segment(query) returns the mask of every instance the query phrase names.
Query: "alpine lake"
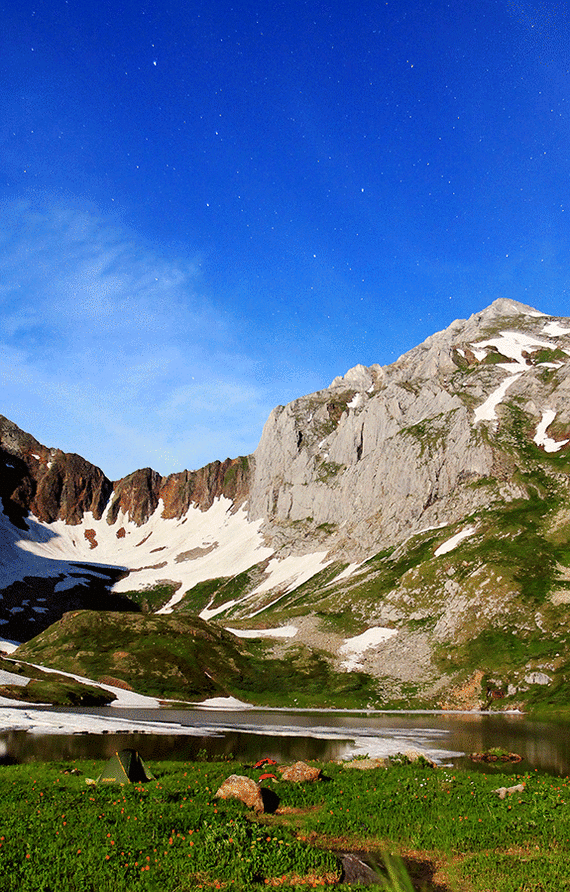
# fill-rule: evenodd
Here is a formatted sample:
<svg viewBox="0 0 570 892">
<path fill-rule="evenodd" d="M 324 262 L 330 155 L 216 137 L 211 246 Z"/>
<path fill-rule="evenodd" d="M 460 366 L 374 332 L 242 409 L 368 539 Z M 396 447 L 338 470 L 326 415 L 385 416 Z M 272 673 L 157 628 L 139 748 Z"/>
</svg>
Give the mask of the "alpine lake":
<svg viewBox="0 0 570 892">
<path fill-rule="evenodd" d="M 497 770 L 518 773 L 537 770 L 561 776 L 570 776 L 570 722 L 539 721 L 520 714 L 482 713 L 457 713 L 301 711 L 264 709 L 223 709 L 208 708 L 136 710 L 107 707 L 103 709 L 67 709 L 65 715 L 72 729 L 74 715 L 113 718 L 115 728 L 117 719 L 149 723 L 145 732 L 43 734 L 20 730 L 2 730 L 0 707 L 0 764 L 83 759 L 103 759 L 123 748 L 136 748 L 147 762 L 169 759 L 186 761 L 230 758 L 249 762 L 268 757 L 281 762 L 303 760 L 327 761 L 361 756 L 384 757 L 412 750 L 423 753 L 439 763 L 478 770 L 468 755 L 496 748 L 520 755 L 523 761 L 513 765 L 497 763 Z M 177 733 L 160 733 L 160 724 L 178 724 Z M 494 767 L 486 762 L 483 769 L 488 772 Z"/>
</svg>

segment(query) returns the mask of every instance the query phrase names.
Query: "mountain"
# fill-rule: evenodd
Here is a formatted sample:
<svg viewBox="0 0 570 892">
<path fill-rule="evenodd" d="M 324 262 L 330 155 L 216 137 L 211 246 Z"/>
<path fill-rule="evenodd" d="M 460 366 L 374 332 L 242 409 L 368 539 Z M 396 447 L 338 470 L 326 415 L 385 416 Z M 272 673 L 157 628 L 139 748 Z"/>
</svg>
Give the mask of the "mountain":
<svg viewBox="0 0 570 892">
<path fill-rule="evenodd" d="M 44 447 L 5 418 L 0 418 L 1 571 L 0 634 L 26 641 L 75 608 L 181 615 L 194 614 L 240 632 L 282 626 L 273 636 L 271 654 L 284 657 L 299 645 L 323 655 L 336 672 L 361 670 L 374 679 L 379 701 L 462 704 L 503 697 L 505 703 L 561 699 L 566 684 L 570 566 L 568 491 L 570 464 L 570 319 L 553 318 L 515 301 L 502 299 L 466 320 L 456 321 L 388 366 L 358 366 L 323 390 L 272 410 L 255 454 L 164 477 L 147 468 L 113 483 L 82 458 Z"/>
</svg>

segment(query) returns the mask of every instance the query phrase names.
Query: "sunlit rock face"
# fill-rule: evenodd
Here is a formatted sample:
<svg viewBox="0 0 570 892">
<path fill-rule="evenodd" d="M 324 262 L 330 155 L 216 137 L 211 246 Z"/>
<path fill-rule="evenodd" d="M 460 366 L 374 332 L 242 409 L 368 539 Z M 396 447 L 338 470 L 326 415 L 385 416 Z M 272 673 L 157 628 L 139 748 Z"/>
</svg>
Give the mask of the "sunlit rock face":
<svg viewBox="0 0 570 892">
<path fill-rule="evenodd" d="M 546 420 L 564 430 L 570 425 L 569 384 L 570 321 L 553 320 L 511 300 L 498 300 L 485 310 L 434 335 L 386 368 L 359 366 L 333 381 L 329 388 L 272 410 L 255 455 L 255 471 L 250 492 L 250 515 L 275 522 L 282 532 L 287 523 L 310 518 L 317 524 L 336 525 L 349 556 L 401 540 L 423 527 L 452 523 L 485 502 L 487 494 L 473 485 L 483 478 L 494 475 L 508 497 L 522 493 L 511 475 L 498 432 L 509 404 L 522 404 L 534 432 L 549 407 Z M 566 448 L 562 437 L 558 443 L 544 431 L 538 445 L 545 449 Z"/>
</svg>

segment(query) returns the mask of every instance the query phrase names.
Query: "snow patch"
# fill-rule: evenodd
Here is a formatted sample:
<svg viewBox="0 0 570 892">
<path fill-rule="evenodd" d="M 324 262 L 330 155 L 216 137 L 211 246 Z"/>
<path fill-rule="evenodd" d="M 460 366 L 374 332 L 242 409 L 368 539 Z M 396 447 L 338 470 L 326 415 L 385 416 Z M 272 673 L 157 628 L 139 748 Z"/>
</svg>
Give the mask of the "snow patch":
<svg viewBox="0 0 570 892">
<path fill-rule="evenodd" d="M 543 411 L 541 420 L 537 427 L 533 440 L 538 446 L 542 446 L 545 452 L 552 453 L 558 451 L 570 441 L 566 439 L 558 442 L 547 436 L 546 431 L 557 415 L 555 410 L 548 409 Z"/>
<path fill-rule="evenodd" d="M 484 351 L 482 359 L 486 356 L 487 350 L 494 347 L 501 354 L 507 357 L 524 369 L 530 368 L 527 359 L 523 356 L 523 352 L 529 353 L 537 349 L 543 348 L 552 349 L 554 345 L 549 341 L 537 339 L 524 332 L 508 331 L 501 331 L 499 335 L 486 341 L 471 345 L 474 353 L 480 362 L 480 352 Z M 512 372 L 513 368 L 512 363 L 497 363 L 498 367 Z"/>
<path fill-rule="evenodd" d="M 356 393 L 353 397 L 349 403 L 347 403 L 347 408 L 357 408 L 364 404 L 364 398 L 362 393 Z"/>
<path fill-rule="evenodd" d="M 239 602 L 233 599 L 226 602 L 222 605 L 216 608 L 210 608 L 209 606 L 205 608 L 200 612 L 199 617 L 200 618 L 206 621 L 208 621 L 212 618 L 228 610 Z"/>
<path fill-rule="evenodd" d="M 254 590 L 238 600 L 231 600 L 218 607 L 212 609 L 209 605 L 200 612 L 199 617 L 207 621 L 213 617 L 228 610 L 237 604 L 242 604 L 255 596 L 279 588 L 283 588 L 274 600 L 250 614 L 250 618 L 254 617 L 268 609 L 288 593 L 304 583 L 328 565 L 332 561 L 324 561 L 328 552 L 318 552 L 312 554 L 297 556 L 293 555 L 281 560 L 274 558 L 268 564 L 265 572 L 266 578 Z M 213 578 L 217 574 L 211 574 Z"/>
<path fill-rule="evenodd" d="M 103 568 L 131 569 L 131 573 L 113 585 L 114 592 L 142 589 L 167 581 L 179 587 L 176 594 L 159 612 L 168 614 L 186 592 L 202 581 L 223 576 L 235 576 L 271 556 L 274 550 L 265 546 L 260 530 L 263 520 L 249 522 L 245 506 L 232 514 L 233 502 L 220 496 L 206 512 L 192 505 L 182 518 L 165 519 L 162 515 L 164 505 L 161 501 L 146 523 L 139 527 L 122 511 L 114 524 L 108 524 L 106 513 L 99 521 L 88 511 L 80 524 L 68 525 L 62 519 L 46 525 L 30 515 L 27 519 L 29 530 L 20 530 L 13 526 L 5 514 L 0 513 L 0 549 L 4 558 L 0 570 L 0 588 L 5 588 L 12 583 L 25 577 L 65 577 L 56 583 L 56 591 L 64 591 L 74 585 L 87 583 L 90 576 L 109 579 Z M 180 554 L 193 549 L 210 549 L 214 541 L 218 546 L 192 561 L 176 561 Z M 90 543 L 85 537 L 85 530 L 94 530 L 98 546 L 95 564 Z M 86 574 L 86 564 L 94 568 Z M 82 565 L 79 573 L 77 563 Z"/>
<path fill-rule="evenodd" d="M 267 578 L 253 591 L 249 597 L 271 590 L 279 586 L 286 585 L 285 593 L 292 591 L 326 567 L 332 561 L 324 561 L 328 552 L 324 551 L 300 556 L 292 555 L 281 560 L 274 558 L 269 562 L 266 572 Z"/>
<path fill-rule="evenodd" d="M 254 708 L 252 705 L 241 701 L 231 696 L 229 697 L 222 697 L 210 698 L 194 705 L 201 707 L 220 709 L 250 709 Z"/>
<path fill-rule="evenodd" d="M 507 391 L 523 372 L 527 371 L 533 367 L 524 354 L 529 354 L 538 349 L 552 349 L 556 347 L 552 342 L 535 338 L 523 332 L 501 331 L 499 335 L 486 341 L 470 345 L 479 363 L 485 358 L 489 349 L 494 348 L 502 355 L 508 358 L 511 362 L 497 363 L 496 367 L 506 371 L 509 377 L 475 410 L 474 417 L 475 424 L 481 421 L 497 421 L 495 409 L 503 399 Z M 543 330 L 548 330 L 548 324 Z M 549 323 L 550 326 L 558 323 Z"/>
<path fill-rule="evenodd" d="M 509 376 L 485 401 L 484 403 L 475 410 L 474 417 L 475 425 L 481 421 L 492 421 L 497 420 L 497 416 L 495 410 L 497 406 L 501 403 L 508 389 L 520 378 L 522 373 L 518 373 Z"/>
<path fill-rule="evenodd" d="M 570 334 L 570 328 L 565 328 L 561 326 L 559 322 L 555 321 L 550 321 L 544 326 L 543 331 L 545 333 L 554 336 L 559 336 L 567 334 Z"/>
<path fill-rule="evenodd" d="M 12 653 L 20 646 L 21 642 L 17 642 L 12 640 L 0 638 L 0 651 L 3 651 L 5 653 Z"/>
<path fill-rule="evenodd" d="M 110 685 L 102 684 L 91 679 L 79 675 L 54 668 L 49 668 L 45 666 L 37 665 L 34 667 L 48 673 L 53 673 L 65 676 L 73 679 L 83 684 L 92 685 L 113 693 L 116 698 L 110 705 L 114 707 L 137 708 L 159 708 L 160 704 L 158 699 L 120 688 Z M 36 664 L 25 664 L 28 665 L 34 665 Z"/>
<path fill-rule="evenodd" d="M 474 534 L 476 529 L 474 526 L 469 526 L 452 537 L 437 548 L 434 553 L 434 557 L 438 557 L 452 551 L 460 542 Z"/>
<path fill-rule="evenodd" d="M 326 586 L 330 586 L 343 579 L 349 578 L 357 569 L 365 563 L 365 561 L 361 561 L 361 562 L 349 564 L 345 569 L 331 580 Z"/>
<path fill-rule="evenodd" d="M 31 680 L 29 677 L 23 676 L 3 670 L 0 670 L 0 685 L 13 685 L 21 687 L 25 687 Z"/>
<path fill-rule="evenodd" d="M 361 666 L 361 659 L 365 651 L 382 643 L 397 635 L 397 629 L 378 627 L 372 627 L 360 635 L 346 639 L 344 643 L 340 648 L 340 652 L 348 655 L 341 665 L 348 671 L 353 671 Z"/>
<path fill-rule="evenodd" d="M 297 633 L 297 628 L 291 625 L 267 629 L 238 629 L 226 627 L 227 631 L 241 638 L 251 639 L 267 637 L 282 638 L 293 638 Z"/>
</svg>

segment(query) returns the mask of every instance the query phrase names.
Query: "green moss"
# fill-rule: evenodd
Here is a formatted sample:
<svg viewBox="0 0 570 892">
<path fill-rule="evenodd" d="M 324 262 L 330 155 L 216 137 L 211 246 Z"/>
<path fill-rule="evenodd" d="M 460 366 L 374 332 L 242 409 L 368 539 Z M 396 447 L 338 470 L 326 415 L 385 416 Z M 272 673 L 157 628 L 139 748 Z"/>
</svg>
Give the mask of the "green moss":
<svg viewBox="0 0 570 892">
<path fill-rule="evenodd" d="M 512 363 L 513 360 L 506 356 L 500 353 L 495 347 L 491 347 L 488 351 L 485 357 L 480 364 L 483 365 L 488 365 L 500 363 Z"/>
<path fill-rule="evenodd" d="M 322 483 L 329 483 L 343 471 L 345 470 L 346 466 L 337 462 L 329 461 L 323 461 L 318 463 L 316 473 L 317 480 Z"/>
<path fill-rule="evenodd" d="M 155 612 L 168 603 L 180 587 L 180 583 L 164 583 L 138 590 L 131 590 L 124 593 L 124 596 L 140 607 L 143 613 L 150 613 Z"/>
<path fill-rule="evenodd" d="M 458 409 L 455 409 L 448 413 L 441 413 L 436 416 L 427 418 L 415 424 L 402 429 L 400 434 L 416 439 L 420 445 L 420 457 L 426 453 L 430 456 L 439 451 L 445 448 L 446 443 L 453 416 Z"/>
<path fill-rule="evenodd" d="M 317 530 L 326 534 L 333 534 L 338 528 L 338 524 L 334 523 L 324 522 L 325 523 L 318 524 L 316 528 Z"/>
<path fill-rule="evenodd" d="M 115 695 L 100 688 L 78 682 L 71 679 L 64 678 L 60 680 L 54 679 L 45 680 L 33 679 L 25 688 L 15 687 L 13 691 L 13 697 L 32 703 L 48 703 L 54 706 L 66 706 L 99 707 L 108 705 L 116 699 Z M 1 687 L 0 693 L 6 695 Z"/>
<path fill-rule="evenodd" d="M 564 351 L 558 348 L 553 349 L 547 348 L 543 348 L 532 354 L 531 361 L 534 365 L 550 362 L 567 362 L 568 356 Z"/>
</svg>

